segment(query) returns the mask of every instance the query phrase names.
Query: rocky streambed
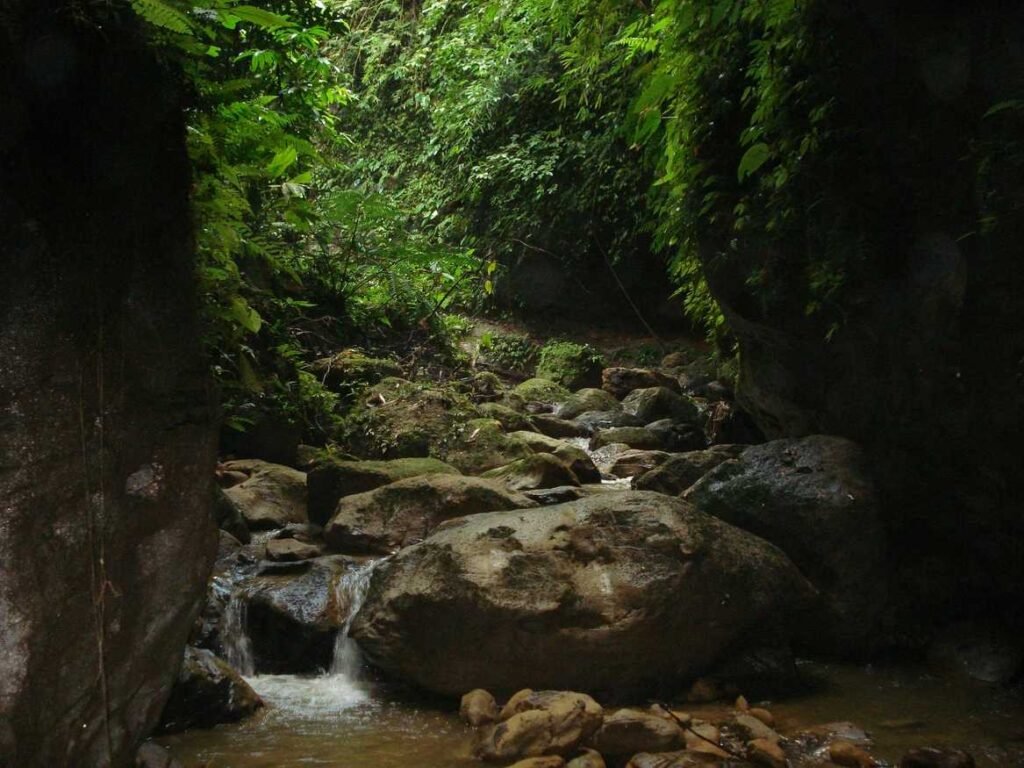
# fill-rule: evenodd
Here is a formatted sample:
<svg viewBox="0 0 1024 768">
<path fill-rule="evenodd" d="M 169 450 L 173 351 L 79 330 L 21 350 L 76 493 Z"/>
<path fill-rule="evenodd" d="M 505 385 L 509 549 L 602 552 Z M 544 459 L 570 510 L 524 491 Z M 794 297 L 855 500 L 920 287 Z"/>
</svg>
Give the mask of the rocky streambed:
<svg viewBox="0 0 1024 768">
<path fill-rule="evenodd" d="M 928 631 L 902 625 L 907 592 L 893 573 L 883 512 L 858 445 L 830 435 L 762 442 L 721 384 L 677 369 L 605 369 L 598 386 L 569 392 L 553 381 L 534 379 L 510 389 L 490 374 L 477 375 L 455 391 L 383 376 L 362 390 L 351 451 L 300 449 L 290 467 L 254 459 L 227 461 L 219 469 L 221 546 L 206 605 L 164 719 L 162 740 L 186 766 L 463 766 L 482 760 L 508 764 L 673 768 L 694 765 L 894 765 L 913 747 L 970 748 L 981 765 L 1014 765 L 1020 700 L 1003 688 L 1020 670 L 1020 646 L 993 629 L 972 627 L 932 644 L 935 667 L 952 675 L 798 663 L 797 658 L 864 660 L 892 647 L 924 649 Z M 941 751 L 904 759 L 907 768 L 969 766 L 968 757 Z M 484 715 L 464 705 L 465 724 L 455 714 L 459 697 L 473 690 Z M 350 357 L 340 355 L 325 368 L 334 376 Z"/>
</svg>

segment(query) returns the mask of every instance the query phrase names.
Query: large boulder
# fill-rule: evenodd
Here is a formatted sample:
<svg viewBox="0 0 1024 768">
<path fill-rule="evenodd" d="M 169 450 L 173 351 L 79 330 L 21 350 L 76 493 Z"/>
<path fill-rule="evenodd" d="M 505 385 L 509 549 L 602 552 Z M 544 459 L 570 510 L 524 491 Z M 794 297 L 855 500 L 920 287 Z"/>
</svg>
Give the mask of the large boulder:
<svg viewBox="0 0 1024 768">
<path fill-rule="evenodd" d="M 512 434 L 512 437 L 519 439 L 537 453 L 549 453 L 567 465 L 581 482 L 588 483 L 600 482 L 601 474 L 590 455 L 583 449 L 576 445 L 533 432 L 518 432 Z"/>
<path fill-rule="evenodd" d="M 610 716 L 606 716 L 600 728 L 589 743 L 592 747 L 605 756 L 629 756 L 643 752 L 667 752 L 681 748 L 684 743 L 683 731 L 677 723 L 666 717 L 635 709 L 620 709 Z"/>
<path fill-rule="evenodd" d="M 618 411 L 623 408 L 616 398 L 602 389 L 592 388 L 585 388 L 577 391 L 555 409 L 555 416 L 565 419 L 573 419 L 586 411 Z"/>
<path fill-rule="evenodd" d="M 329 389 L 346 394 L 352 394 L 363 386 L 375 384 L 388 377 L 402 377 L 402 368 L 397 362 L 384 358 L 375 358 L 358 349 L 345 349 L 331 356 L 315 360 L 310 369 Z"/>
<path fill-rule="evenodd" d="M 522 440 L 514 436 L 506 434 L 500 421 L 493 419 L 474 419 L 467 422 L 462 432 L 445 455 L 446 460 L 461 471 L 470 474 L 478 474 L 503 465 L 511 461 L 529 456 L 533 452 Z"/>
<path fill-rule="evenodd" d="M 855 656 L 871 650 L 879 639 L 878 629 L 887 601 L 886 537 L 873 483 L 866 470 L 862 449 L 846 439 L 828 436 L 813 436 L 801 439 L 779 440 L 749 448 L 738 458 L 719 465 L 688 491 L 686 496 L 700 510 L 749 531 L 779 546 L 822 593 L 821 609 L 809 640 L 815 650 Z"/>
<path fill-rule="evenodd" d="M 445 474 L 460 475 L 458 469 L 437 459 L 427 458 L 408 458 L 385 461 L 354 461 L 325 456 L 318 460 L 308 474 L 308 513 L 309 521 L 318 525 L 325 525 L 334 514 L 339 500 L 345 496 L 366 492 L 399 480 L 422 475 Z"/>
<path fill-rule="evenodd" d="M 633 487 L 638 490 L 649 490 L 675 496 L 682 493 L 710 471 L 726 461 L 737 458 L 747 446 L 715 446 L 709 449 L 672 455 L 658 466 L 634 478 Z"/>
<path fill-rule="evenodd" d="M 140 742 L 157 723 L 203 594 L 218 542 L 211 514 L 216 429 L 198 321 L 190 185 L 180 75 L 160 64 L 136 18 L 109 4 L 12 0 L 3 4 L 0 158 L 0 507 L 0 765 L 27 767 L 131 766 Z"/>
<path fill-rule="evenodd" d="M 624 411 L 635 416 L 645 424 L 659 419 L 666 418 L 688 423 L 696 423 L 700 416 L 699 410 L 693 402 L 667 387 L 660 386 L 634 390 L 624 398 L 621 405 Z"/>
<path fill-rule="evenodd" d="M 673 456 L 669 452 L 657 450 L 629 449 L 628 448 L 611 458 L 608 470 L 611 475 L 621 478 L 636 477 L 643 475 L 666 462 Z"/>
<path fill-rule="evenodd" d="M 403 550 L 376 571 L 365 603 L 351 631 L 370 660 L 384 671 L 432 691 L 454 696 L 477 686 L 504 692 L 527 686 L 623 692 L 676 686 L 750 643 L 774 639 L 792 610 L 806 601 L 810 588 L 783 553 L 767 542 L 698 512 L 681 500 L 648 492 L 608 493 L 543 509 L 543 513 L 495 512 L 449 521 L 423 542 Z"/>
<path fill-rule="evenodd" d="M 365 493 L 343 497 L 324 532 L 327 543 L 335 551 L 358 554 L 389 554 L 403 547 L 424 539 L 443 521 L 451 518 L 491 511 L 535 507 L 537 503 L 519 494 L 509 492 L 501 482 L 465 476 L 437 474 L 421 476 L 399 481 Z"/>
<path fill-rule="evenodd" d="M 515 387 L 513 393 L 528 403 L 540 403 L 550 405 L 563 402 L 569 399 L 571 395 L 570 390 L 550 379 L 538 377 L 526 380 Z"/>
<path fill-rule="evenodd" d="M 642 450 L 660 450 L 665 446 L 662 436 L 655 432 L 643 427 L 612 427 L 597 431 L 590 440 L 590 448 L 594 450 L 614 444 L 623 444 L 633 449 Z"/>
<path fill-rule="evenodd" d="M 286 466 L 273 464 L 257 460 L 247 460 L 243 462 L 228 462 L 223 465 L 226 471 L 248 471 L 249 477 L 244 482 L 226 489 L 223 493 L 240 511 L 247 526 L 251 530 L 282 528 L 291 523 L 307 523 L 307 503 L 306 474 Z"/>
<path fill-rule="evenodd" d="M 186 650 L 180 671 L 162 715 L 159 730 L 165 733 L 174 733 L 193 728 L 209 728 L 222 723 L 236 722 L 249 716 L 263 706 L 263 701 L 259 696 L 231 666 L 208 650 L 200 649 L 189 646 Z"/>
<path fill-rule="evenodd" d="M 646 369 L 618 367 L 605 368 L 602 374 L 602 388 L 620 400 L 624 398 L 631 392 L 638 389 L 657 387 L 666 387 L 678 392 L 680 388 L 677 380 L 673 377 L 654 370 Z"/>
</svg>

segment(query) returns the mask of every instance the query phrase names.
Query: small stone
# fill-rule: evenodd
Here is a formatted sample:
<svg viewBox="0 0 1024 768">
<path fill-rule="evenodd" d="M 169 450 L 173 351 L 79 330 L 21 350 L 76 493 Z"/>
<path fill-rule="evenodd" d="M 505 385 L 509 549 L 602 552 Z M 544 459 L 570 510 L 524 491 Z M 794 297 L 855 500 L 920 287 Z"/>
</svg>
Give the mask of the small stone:
<svg viewBox="0 0 1024 768">
<path fill-rule="evenodd" d="M 747 746 L 747 757 L 753 763 L 770 768 L 786 768 L 787 764 L 785 753 L 776 741 L 765 738 L 753 739 Z"/>
<path fill-rule="evenodd" d="M 737 697 L 734 706 L 736 710 L 742 711 L 746 711 L 751 710 L 747 699 L 741 695 Z"/>
<path fill-rule="evenodd" d="M 314 544 L 304 542 L 290 537 L 289 539 L 272 539 L 266 543 L 266 559 L 277 562 L 295 562 L 318 557 L 322 552 L 322 548 Z"/>
<path fill-rule="evenodd" d="M 769 727 L 774 727 L 774 717 L 769 710 L 759 707 L 755 707 L 748 710 L 748 714 L 756 718 Z"/>
<path fill-rule="evenodd" d="M 975 762 L 972 756 L 964 751 L 933 748 L 922 748 L 913 750 L 904 755 L 899 764 L 899 768 L 975 768 Z"/>
<path fill-rule="evenodd" d="M 603 723 L 590 742 L 592 746 L 604 754 L 619 755 L 630 755 L 643 752 L 663 752 L 675 750 L 683 745 L 683 733 L 676 723 L 661 716 L 637 710 L 623 709 L 605 718 Z"/>
<path fill-rule="evenodd" d="M 510 768 L 560 768 L 566 765 L 564 759 L 558 756 L 545 756 L 543 757 L 535 757 L 522 760 L 513 764 Z"/>
<path fill-rule="evenodd" d="M 606 768 L 606 764 L 601 754 L 593 749 L 584 748 L 579 755 L 568 762 L 567 768 Z"/>
<path fill-rule="evenodd" d="M 869 754 L 859 747 L 847 741 L 835 741 L 830 745 L 829 750 L 830 759 L 836 764 L 850 768 L 873 768 L 878 764 Z"/>
<path fill-rule="evenodd" d="M 493 696 L 488 692 L 482 689 L 476 689 L 462 696 L 460 707 L 460 715 L 465 722 L 474 727 L 490 724 L 496 722 L 499 716 L 499 709 Z"/>
<path fill-rule="evenodd" d="M 738 713 L 731 719 L 730 726 L 737 731 L 747 740 L 767 739 L 777 742 L 781 740 L 781 736 L 758 718 L 746 713 Z"/>
<path fill-rule="evenodd" d="M 709 703 L 721 699 L 721 692 L 716 682 L 708 678 L 698 678 L 692 685 L 687 695 L 687 701 L 694 703 Z"/>
</svg>

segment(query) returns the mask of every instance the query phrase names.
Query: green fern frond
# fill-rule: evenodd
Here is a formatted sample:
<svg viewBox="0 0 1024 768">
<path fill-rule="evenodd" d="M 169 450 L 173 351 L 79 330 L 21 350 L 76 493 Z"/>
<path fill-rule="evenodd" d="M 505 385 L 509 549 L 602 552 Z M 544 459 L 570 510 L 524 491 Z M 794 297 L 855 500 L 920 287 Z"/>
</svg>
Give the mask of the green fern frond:
<svg viewBox="0 0 1024 768">
<path fill-rule="evenodd" d="M 171 0 L 131 0 L 132 6 L 136 13 L 147 22 L 157 27 L 181 34 L 192 34 L 192 25 L 185 13 L 177 8 Z"/>
</svg>

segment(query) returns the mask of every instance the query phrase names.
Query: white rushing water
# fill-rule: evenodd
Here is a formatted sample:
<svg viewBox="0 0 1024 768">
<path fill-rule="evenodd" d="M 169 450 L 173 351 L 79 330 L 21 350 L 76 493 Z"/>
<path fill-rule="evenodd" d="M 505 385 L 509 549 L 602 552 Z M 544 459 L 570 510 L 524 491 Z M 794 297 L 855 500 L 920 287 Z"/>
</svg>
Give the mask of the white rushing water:
<svg viewBox="0 0 1024 768">
<path fill-rule="evenodd" d="M 371 689 L 365 680 L 363 659 L 357 644 L 347 633 L 366 596 L 374 568 L 381 561 L 377 560 L 353 566 L 340 576 L 335 585 L 335 598 L 347 617 L 336 636 L 332 661 L 329 670 L 318 676 L 280 675 L 261 675 L 256 668 L 251 640 L 246 633 L 246 603 L 244 591 L 236 587 L 229 598 L 224 619 L 224 645 L 228 662 L 239 671 L 256 692 L 273 708 L 284 714 L 306 719 L 321 719 L 369 701 Z"/>
</svg>

